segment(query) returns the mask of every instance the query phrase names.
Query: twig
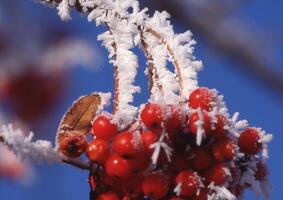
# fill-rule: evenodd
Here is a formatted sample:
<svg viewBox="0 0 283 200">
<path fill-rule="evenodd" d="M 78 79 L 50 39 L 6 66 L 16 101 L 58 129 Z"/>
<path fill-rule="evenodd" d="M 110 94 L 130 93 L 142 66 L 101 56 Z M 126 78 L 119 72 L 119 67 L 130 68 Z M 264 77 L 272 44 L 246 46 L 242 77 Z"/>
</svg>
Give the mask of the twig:
<svg viewBox="0 0 283 200">
<path fill-rule="evenodd" d="M 91 171 L 93 170 L 89 164 L 73 160 L 67 159 L 68 158 L 63 158 L 60 160 L 64 163 L 68 164 L 72 166 L 83 170 L 87 170 Z M 4 144 L 5 144 L 5 137 L 4 139 L 1 135 L 0 138 L 0 142 Z"/>
<path fill-rule="evenodd" d="M 172 59 L 173 63 L 174 66 L 177 72 L 177 75 L 179 80 L 180 96 L 182 96 L 183 89 L 184 87 L 183 83 L 183 79 L 178 62 L 174 53 L 172 49 L 168 44 L 166 40 L 156 31 L 150 28 L 148 28 L 147 27 L 146 32 L 150 33 L 160 40 L 161 44 L 162 42 L 164 46 L 165 45 L 168 52 Z"/>
<path fill-rule="evenodd" d="M 92 171 L 92 169 L 89 164 L 76 161 L 67 159 L 65 159 L 63 157 L 62 162 L 70 165 L 74 167 L 78 168 L 82 170 L 85 170 Z"/>
<path fill-rule="evenodd" d="M 114 65 L 114 90 L 113 107 L 113 111 L 112 111 L 114 115 L 117 112 L 119 103 L 119 75 L 118 66 L 116 65 Z M 113 42 L 112 46 L 115 52 L 115 53 L 112 58 L 114 60 L 118 59 L 117 58 L 117 46 L 115 42 Z M 112 30 L 108 23 L 105 23 L 108 29 L 112 36 L 113 35 L 114 35 Z"/>
<path fill-rule="evenodd" d="M 140 32 L 140 34 L 143 34 L 143 32 L 147 32 L 150 33 L 158 39 L 160 40 L 160 41 L 166 48 L 173 61 L 173 64 L 177 72 L 178 80 L 179 78 L 179 83 L 180 95 L 182 95 L 182 93 L 184 86 L 183 79 L 179 65 L 175 55 L 172 48 L 169 46 L 167 42 L 157 31 L 147 27 L 143 24 L 144 29 L 139 29 L 139 25 L 135 24 L 132 25 L 138 26 L 137 27 Z M 118 74 L 114 66 L 115 73 L 114 71 L 115 84 L 114 101 L 113 112 L 114 114 L 117 110 L 118 102 L 119 101 L 118 94 L 119 94 L 118 89 L 119 85 Z M 42 3 L 50 4 L 55 5 L 53 4 L 57 5 L 63 0 L 51 0 L 49 1 L 45 0 L 41 0 Z M 79 2 L 77 0 L 75 6 L 72 7 L 79 12 L 80 12 L 84 14 L 87 14 L 83 12 Z M 115 17 L 121 20 L 128 20 L 128 18 L 126 17 L 121 17 L 119 13 L 115 13 Z M 88 13 L 97 8 L 97 6 L 92 7 L 94 8 L 88 10 Z M 105 13 L 109 13 L 109 10 L 105 8 Z M 108 25 L 106 22 L 106 25 L 111 33 L 113 34 L 111 30 L 110 30 Z M 113 47 L 115 50 L 116 46 L 115 43 Z"/>
<path fill-rule="evenodd" d="M 271 59 L 266 55 L 261 53 L 257 53 L 253 50 L 255 46 L 258 49 L 266 49 L 262 47 L 258 47 L 260 43 L 251 44 L 251 40 L 247 41 L 249 37 L 255 38 L 256 33 L 251 33 L 245 38 L 238 35 L 228 27 L 227 31 L 222 31 L 223 35 L 219 34 L 219 29 L 214 26 L 218 24 L 221 24 L 224 17 L 215 15 L 218 14 L 223 15 L 228 6 L 222 3 L 227 1 L 220 2 L 219 8 L 221 8 L 222 13 L 218 11 L 214 12 L 209 11 L 207 7 L 202 8 L 194 5 L 193 1 L 187 2 L 188 6 L 184 6 L 186 1 L 157 0 L 159 1 L 145 1 L 147 5 L 149 5 L 155 9 L 161 10 L 166 9 L 185 25 L 188 26 L 197 32 L 202 36 L 211 47 L 215 49 L 221 54 L 240 64 L 234 66 L 241 69 L 246 72 L 266 86 L 272 89 L 282 97 L 283 95 L 283 74 L 270 69 L 270 65 L 274 65 L 278 66 L 278 63 L 272 63 L 267 60 Z M 197 17 L 192 13 L 198 13 Z M 227 19 L 223 21 L 227 24 Z M 231 40 L 231 38 L 236 38 L 238 39 Z M 277 69 L 281 67 L 273 67 Z M 232 23 L 231 26 L 235 26 Z M 240 27 L 244 28 L 246 27 L 242 26 Z"/>
<path fill-rule="evenodd" d="M 157 85 L 160 91 L 162 91 L 162 86 L 158 81 L 159 77 L 157 73 L 156 74 L 156 69 L 153 62 L 153 58 L 148 49 L 148 45 L 144 36 L 144 32 L 142 31 L 140 26 L 139 25 L 139 29 L 141 37 L 141 42 L 144 53 L 146 57 L 148 66 L 147 67 L 148 72 L 149 86 L 149 90 L 152 95 L 152 90 L 154 82 L 154 80 L 157 80 Z"/>
</svg>

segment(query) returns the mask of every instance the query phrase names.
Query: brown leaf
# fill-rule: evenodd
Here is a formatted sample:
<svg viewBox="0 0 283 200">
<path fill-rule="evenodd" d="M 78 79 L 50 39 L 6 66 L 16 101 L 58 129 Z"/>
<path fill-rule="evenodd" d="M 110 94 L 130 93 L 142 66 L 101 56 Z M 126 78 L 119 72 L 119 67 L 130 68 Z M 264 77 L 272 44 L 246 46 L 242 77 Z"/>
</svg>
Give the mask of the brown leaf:
<svg viewBox="0 0 283 200">
<path fill-rule="evenodd" d="M 98 109 L 101 104 L 101 97 L 96 93 L 92 93 L 92 94 L 81 97 L 76 101 L 73 104 L 66 113 L 63 118 L 59 126 L 57 134 L 57 141 L 58 143 L 61 139 L 61 138 L 65 136 L 69 133 L 74 131 L 82 133 L 85 135 L 87 135 L 91 126 L 91 122 L 93 119 Z"/>
</svg>

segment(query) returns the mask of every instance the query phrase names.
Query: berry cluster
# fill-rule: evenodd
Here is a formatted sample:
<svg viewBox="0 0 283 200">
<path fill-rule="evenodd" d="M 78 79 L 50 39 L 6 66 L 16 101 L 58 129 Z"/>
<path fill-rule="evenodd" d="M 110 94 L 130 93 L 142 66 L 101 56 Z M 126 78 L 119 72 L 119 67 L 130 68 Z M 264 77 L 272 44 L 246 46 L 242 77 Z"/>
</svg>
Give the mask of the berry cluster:
<svg viewBox="0 0 283 200">
<path fill-rule="evenodd" d="M 78 133 L 64 141 L 60 145 L 60 149 L 63 154 L 69 157 L 79 157 L 84 151 L 89 161 L 95 167 L 96 171 L 90 175 L 90 184 L 97 200 L 138 200 L 143 199 L 160 200 L 183 200 L 187 199 L 194 200 L 226 199 L 230 200 L 241 198 L 244 189 L 250 187 L 254 189 L 256 184 L 260 185 L 267 181 L 267 169 L 264 163 L 264 156 L 259 154 L 265 150 L 264 132 L 257 128 L 249 128 L 242 125 L 242 130 L 238 130 L 235 119 L 230 119 L 221 98 L 216 91 L 205 88 L 198 88 L 191 93 L 187 102 L 176 105 L 166 105 L 159 103 L 149 103 L 141 107 L 140 115 L 132 125 L 121 131 L 109 113 L 104 113 L 94 118 L 92 125 L 93 140 L 89 141 Z"/>
</svg>

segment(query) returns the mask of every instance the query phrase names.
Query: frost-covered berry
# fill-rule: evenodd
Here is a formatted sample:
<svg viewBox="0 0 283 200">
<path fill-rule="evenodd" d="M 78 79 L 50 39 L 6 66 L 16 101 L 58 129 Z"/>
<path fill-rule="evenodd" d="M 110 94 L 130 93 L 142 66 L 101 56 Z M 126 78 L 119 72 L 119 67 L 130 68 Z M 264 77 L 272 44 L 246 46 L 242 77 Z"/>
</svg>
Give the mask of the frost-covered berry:
<svg viewBox="0 0 283 200">
<path fill-rule="evenodd" d="M 238 146 L 240 147 L 240 151 L 247 154 L 252 155 L 253 155 L 257 154 L 260 150 L 262 146 L 260 142 L 259 143 L 260 137 L 260 135 L 257 129 L 253 128 L 249 128 L 245 130 L 240 134 L 240 136 L 238 140 Z"/>
<path fill-rule="evenodd" d="M 203 87 L 202 87 L 195 90 L 190 94 L 189 99 L 189 106 L 194 109 L 201 108 L 202 110 L 211 111 L 215 102 L 216 97 L 214 93 L 214 92 L 207 88 Z"/>
<path fill-rule="evenodd" d="M 108 117 L 104 115 L 100 115 L 102 116 L 98 116 L 93 123 L 92 128 L 92 134 L 98 138 L 106 140 L 108 140 L 112 137 L 117 133 L 117 125 L 111 123 L 111 119 Z"/>
<path fill-rule="evenodd" d="M 200 186 L 201 185 L 200 178 L 196 173 L 190 170 L 185 170 L 183 171 L 182 171 L 176 176 L 175 181 L 175 186 L 176 184 L 175 192 L 177 193 L 178 197 L 179 195 L 183 197 L 190 197 L 194 195 L 196 193 Z M 176 187 L 177 188 L 179 187 L 178 191 L 176 191 Z"/>
<path fill-rule="evenodd" d="M 199 111 L 201 112 L 196 112 L 192 113 L 190 117 L 188 122 L 189 126 L 190 133 L 191 133 L 196 136 L 198 129 L 199 128 L 203 130 L 207 136 L 210 132 L 211 130 L 211 121 L 209 116 L 208 113 L 204 111 Z M 198 125 L 199 122 L 199 127 Z"/>
<path fill-rule="evenodd" d="M 84 152 L 87 145 L 87 141 L 85 136 L 84 134 L 77 131 L 72 131 L 62 137 L 59 141 L 59 151 L 66 156 L 71 158 L 75 158 L 78 157 Z"/>
<path fill-rule="evenodd" d="M 108 141 L 106 141 L 102 139 L 96 138 L 96 139 L 89 143 L 86 148 L 86 153 L 90 161 L 100 163 L 98 164 L 103 164 L 107 161 L 106 160 L 110 154 L 110 149 Z"/>
<path fill-rule="evenodd" d="M 175 134 L 177 134 L 182 131 L 182 129 L 185 123 L 186 117 L 185 115 L 179 107 L 170 105 L 168 109 L 170 110 L 170 117 L 167 118 L 166 125 L 166 132 L 167 132 L 169 137 L 172 138 L 173 138 Z"/>
<path fill-rule="evenodd" d="M 141 119 L 143 123 L 148 129 L 153 130 L 157 130 L 161 129 L 162 124 L 164 120 L 164 112 L 162 106 L 161 106 L 157 104 L 147 104 L 144 108 L 141 113 Z"/>
<path fill-rule="evenodd" d="M 145 131 L 141 134 L 142 140 L 144 151 L 150 155 L 152 154 L 153 150 L 153 149 L 149 147 L 156 142 L 157 142 L 158 138 L 159 138 L 159 134 L 155 132 L 151 131 Z"/>
<path fill-rule="evenodd" d="M 220 139 L 225 137 L 227 133 L 227 130 L 225 129 L 225 125 L 227 125 L 227 118 L 224 116 L 220 114 L 218 114 L 214 117 L 216 118 L 216 123 L 214 124 L 214 128 L 211 133 L 211 137 L 212 136 L 217 139 Z"/>
</svg>

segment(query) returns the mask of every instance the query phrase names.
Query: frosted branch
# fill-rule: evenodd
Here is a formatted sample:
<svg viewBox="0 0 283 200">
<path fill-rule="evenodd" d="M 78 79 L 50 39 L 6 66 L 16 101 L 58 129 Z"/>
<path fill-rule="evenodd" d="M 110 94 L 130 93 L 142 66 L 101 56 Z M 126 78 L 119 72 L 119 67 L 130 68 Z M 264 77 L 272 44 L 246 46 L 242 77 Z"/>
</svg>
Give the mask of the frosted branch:
<svg viewBox="0 0 283 200">
<path fill-rule="evenodd" d="M 17 157 L 23 160 L 29 159 L 33 160 L 37 162 L 60 163 L 66 163 L 73 166 L 78 168 L 88 170 L 92 170 L 88 163 L 84 163 L 81 161 L 68 159 L 61 156 L 52 145 L 51 141 L 41 140 L 37 140 L 33 141 L 34 133 L 29 133 L 28 137 L 19 129 L 14 129 L 11 124 L 7 126 L 3 126 L 0 130 L 0 142 L 4 143 L 8 148 L 10 150 L 15 153 Z"/>
</svg>

